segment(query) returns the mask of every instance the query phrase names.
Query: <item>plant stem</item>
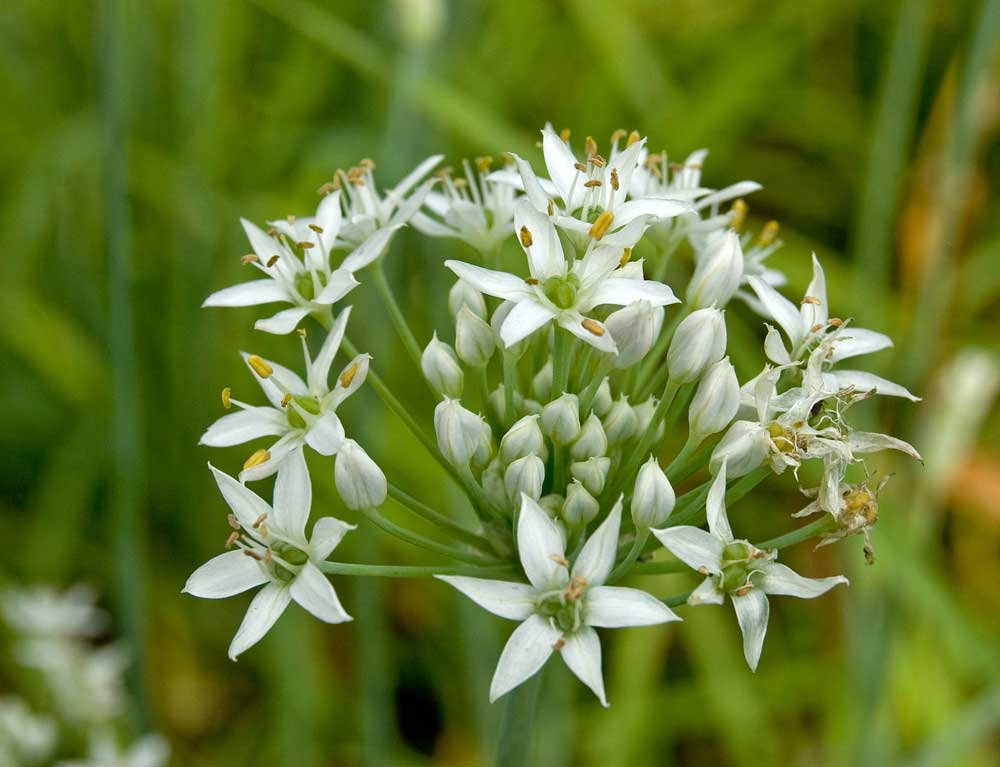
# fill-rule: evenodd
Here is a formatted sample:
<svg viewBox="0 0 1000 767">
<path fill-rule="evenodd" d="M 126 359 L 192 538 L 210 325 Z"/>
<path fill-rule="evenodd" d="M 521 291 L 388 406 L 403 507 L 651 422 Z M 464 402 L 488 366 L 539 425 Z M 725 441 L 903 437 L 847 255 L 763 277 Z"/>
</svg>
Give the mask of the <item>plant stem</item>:
<svg viewBox="0 0 1000 767">
<path fill-rule="evenodd" d="M 690 571 L 691 567 L 679 560 L 669 560 L 671 561 L 653 562 L 640 562 L 635 565 L 633 569 L 634 574 L 639 575 L 653 575 L 678 573 Z"/>
<path fill-rule="evenodd" d="M 388 483 L 388 494 L 399 504 L 423 519 L 438 526 L 460 540 L 479 549 L 485 553 L 492 554 L 493 550 L 486 539 L 450 519 L 446 516 L 411 496 L 393 483 Z"/>
<path fill-rule="evenodd" d="M 616 478 L 615 487 L 627 486 L 656 440 L 656 434 L 661 423 L 665 421 L 666 416 L 680 388 L 678 384 L 668 380 L 664 388 L 662 396 L 645 431 L 624 468 Z M 606 494 L 606 499 L 612 496 L 613 494 Z"/>
<path fill-rule="evenodd" d="M 668 477 L 671 482 L 677 482 L 683 474 L 689 461 L 698 448 L 702 441 L 701 438 L 694 434 L 690 434 L 683 448 L 671 462 L 665 471 Z"/>
<path fill-rule="evenodd" d="M 514 405 L 514 395 L 518 388 L 517 361 L 513 355 L 506 352 L 502 352 L 504 396 L 504 411 L 502 419 L 503 427 L 509 427 L 514 421 L 515 406 Z"/>
<path fill-rule="evenodd" d="M 396 331 L 413 362 L 420 370 L 422 353 L 420 346 L 395 298 L 388 281 L 381 261 L 377 260 L 372 266 L 371 271 L 375 288 L 389 314 Z"/>
<path fill-rule="evenodd" d="M 539 672 L 507 694 L 503 716 L 501 722 L 494 767 L 528 767 L 531 761 L 533 721 L 543 672 Z"/>
<path fill-rule="evenodd" d="M 592 405 L 593 401 L 600 386 L 613 367 L 613 359 L 607 355 L 603 355 L 598 364 L 597 369 L 593 377 L 586 387 L 579 396 L 580 411 L 582 418 L 586 418 Z"/>
<path fill-rule="evenodd" d="M 484 566 L 452 565 L 428 566 L 359 564 L 325 561 L 318 565 L 319 569 L 326 574 L 352 576 L 397 578 L 402 579 L 432 577 L 436 575 L 462 575 L 474 577 L 492 577 L 504 575 L 516 576 L 519 570 L 512 564 L 503 564 Z"/>
<path fill-rule="evenodd" d="M 836 522 L 830 514 L 824 514 L 821 518 L 783 535 L 755 544 L 759 549 L 783 549 L 836 528 Z"/>
<path fill-rule="evenodd" d="M 689 310 L 685 305 L 675 315 L 661 333 L 660 337 L 641 365 L 635 380 L 635 387 L 633 391 L 635 402 L 641 402 L 660 385 L 657 381 L 661 376 L 653 377 L 659 366 L 666 377 L 666 366 L 663 358 L 667 351 L 675 331 L 684 317 L 688 316 Z"/>
<path fill-rule="evenodd" d="M 497 564 L 497 560 L 483 557 L 462 551 L 422 536 L 390 521 L 374 509 L 365 509 L 361 512 L 374 524 L 386 532 L 404 541 L 456 560 L 478 565 L 488 565 Z"/>
<path fill-rule="evenodd" d="M 637 534 L 629 551 L 623 560 L 611 572 L 607 580 L 608 583 L 613 583 L 619 580 L 630 572 L 641 554 L 650 534 L 648 528 Z"/>
<path fill-rule="evenodd" d="M 550 392 L 550 400 L 554 400 L 560 396 L 566 387 L 569 373 L 569 365 L 571 353 L 573 349 L 572 343 L 573 338 L 568 332 L 557 329 L 555 333 L 555 347 L 553 353 L 554 364 Z"/>
</svg>

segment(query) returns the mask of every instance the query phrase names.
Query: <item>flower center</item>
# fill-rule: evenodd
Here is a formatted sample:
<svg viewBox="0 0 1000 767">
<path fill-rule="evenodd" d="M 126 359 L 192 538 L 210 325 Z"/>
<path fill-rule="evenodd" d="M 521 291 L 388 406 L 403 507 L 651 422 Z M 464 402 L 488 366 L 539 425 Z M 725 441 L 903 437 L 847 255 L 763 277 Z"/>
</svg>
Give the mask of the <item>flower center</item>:
<svg viewBox="0 0 1000 767">
<path fill-rule="evenodd" d="M 565 276 L 555 276 L 547 278 L 542 285 L 542 292 L 548 300 L 561 309 L 569 309 L 575 305 L 580 284 L 578 277 L 572 273 Z"/>
<path fill-rule="evenodd" d="M 304 300 L 311 301 L 315 298 L 316 292 L 312 272 L 304 271 L 296 274 L 294 280 L 294 285 L 295 289 Z M 317 274 L 319 285 L 325 287 L 327 280 L 326 276 L 321 272 Z"/>
<path fill-rule="evenodd" d="M 318 400 L 314 397 L 303 395 L 294 395 L 291 400 L 303 410 L 314 415 L 318 415 L 321 411 L 321 406 Z M 293 428 L 302 429 L 306 428 L 307 424 L 305 420 L 295 407 L 289 406 L 286 406 L 286 415 L 289 423 Z"/>
</svg>

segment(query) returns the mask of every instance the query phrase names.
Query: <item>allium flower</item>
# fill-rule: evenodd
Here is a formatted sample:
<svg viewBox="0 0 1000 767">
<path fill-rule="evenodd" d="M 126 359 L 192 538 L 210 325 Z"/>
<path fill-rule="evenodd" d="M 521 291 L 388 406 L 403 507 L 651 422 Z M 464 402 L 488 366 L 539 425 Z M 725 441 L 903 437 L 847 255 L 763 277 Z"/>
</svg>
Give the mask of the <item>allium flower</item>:
<svg viewBox="0 0 1000 767">
<path fill-rule="evenodd" d="M 304 534 L 311 507 L 312 487 L 302 450 L 295 450 L 283 464 L 275 482 L 273 507 L 240 482 L 209 465 L 220 491 L 231 510 L 230 521 L 233 530 L 228 543 L 237 547 L 208 561 L 190 576 L 183 591 L 198 597 L 213 599 L 226 598 L 263 585 L 250 604 L 245 617 L 230 645 L 229 656 L 233 659 L 263 638 L 292 600 L 327 624 L 351 621 L 329 581 L 318 568 L 353 526 L 332 517 L 323 517 L 314 523 L 310 539 Z"/>
<path fill-rule="evenodd" d="M 514 303 L 499 330 L 505 347 L 511 347 L 554 320 L 564 329 L 603 352 L 616 353 L 616 344 L 604 324 L 589 315 L 595 307 L 608 304 L 623 306 L 644 299 L 654 306 L 662 306 L 678 302 L 671 289 L 663 283 L 642 279 L 640 262 L 622 266 L 622 247 L 591 244 L 582 258 L 568 261 L 551 220 L 523 200 L 516 207 L 515 224 L 521 245 L 527 255 L 530 275 L 527 279 L 454 260 L 444 262 L 456 275 L 482 292 Z"/>
<path fill-rule="evenodd" d="M 5 623 L 21 635 L 39 638 L 79 638 L 97 636 L 107 625 L 107 615 L 96 606 L 97 592 L 87 585 L 78 585 L 60 593 L 47 585 L 21 589 L 9 589 L 0 596 L 0 609 Z"/>
<path fill-rule="evenodd" d="M 609 628 L 652 625 L 680 619 L 672 610 L 643 590 L 603 585 L 615 563 L 621 517 L 621 500 L 617 503 L 607 518 L 586 542 L 571 567 L 565 555 L 565 534 L 536 502 L 525 496 L 522 500 L 517 532 L 519 557 L 529 584 L 458 576 L 439 576 L 485 609 L 501 617 L 522 622 L 509 639 L 502 653 L 491 684 L 490 699 L 494 701 L 538 672 L 554 651 L 559 651 L 570 670 L 595 693 L 603 705 L 607 705 L 601 668 L 601 646 L 595 627 Z"/>
<path fill-rule="evenodd" d="M 306 381 L 282 365 L 251 355 L 242 355 L 272 406 L 251 406 L 230 397 L 228 388 L 222 393 L 225 406 L 236 405 L 240 411 L 223 416 L 210 426 L 201 439 L 201 443 L 213 447 L 225 447 L 244 443 L 263 436 L 279 436 L 278 440 L 269 449 L 255 452 L 247 461 L 240 475 L 241 481 L 252 481 L 272 475 L 290 454 L 306 444 L 324 456 L 334 455 L 345 438 L 344 429 L 336 413 L 337 407 L 364 383 L 368 372 L 370 355 L 362 354 L 353 359 L 338 376 L 332 389 L 329 383 L 329 371 L 343 338 L 351 307 L 346 307 L 336 320 L 316 358 L 312 359 L 303 337 L 302 342 L 306 371 Z"/>
<path fill-rule="evenodd" d="M 11 696 L 0 697 L 0 764 L 15 767 L 19 765 L 33 765 L 45 763 L 55 748 L 58 738 L 56 723 L 48 716 L 34 714 L 22 699 Z"/>
<path fill-rule="evenodd" d="M 768 358 L 780 365 L 806 360 L 818 346 L 822 346 L 825 369 L 826 388 L 830 391 L 852 387 L 860 391 L 874 390 L 879 394 L 903 397 L 915 401 L 920 400 L 902 386 L 867 372 L 852 370 L 831 370 L 833 366 L 845 359 L 889 348 L 893 345 L 890 337 L 875 331 L 853 327 L 829 315 L 825 274 L 814 253 L 813 258 L 813 277 L 799 308 L 758 277 L 749 277 L 748 281 L 769 315 L 785 332 L 788 342 L 787 348 L 775 329 L 770 327 L 764 348 Z"/>
<path fill-rule="evenodd" d="M 689 596 L 688 605 L 723 604 L 727 595 L 731 598 L 744 639 L 744 654 L 750 669 L 756 670 L 766 633 L 769 613 L 768 595 L 784 595 L 802 598 L 816 598 L 840 583 L 849 583 L 843 576 L 814 579 L 803 577 L 776 561 L 777 552 L 758 549 L 748 541 L 734 538 L 725 510 L 726 468 L 723 464 L 711 487 L 707 501 L 708 532 L 694 526 L 680 526 L 652 531 L 668 550 L 687 565 L 706 576 L 705 581 Z"/>
</svg>

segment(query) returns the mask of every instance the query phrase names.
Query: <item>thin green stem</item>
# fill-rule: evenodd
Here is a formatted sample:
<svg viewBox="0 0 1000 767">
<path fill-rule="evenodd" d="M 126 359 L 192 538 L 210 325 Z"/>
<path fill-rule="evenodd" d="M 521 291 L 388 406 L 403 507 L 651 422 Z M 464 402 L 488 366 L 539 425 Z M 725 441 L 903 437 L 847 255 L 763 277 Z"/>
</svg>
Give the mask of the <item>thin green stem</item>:
<svg viewBox="0 0 1000 767">
<path fill-rule="evenodd" d="M 655 409 L 652 418 L 625 466 L 616 478 L 615 484 L 616 488 L 627 487 L 630 482 L 656 441 L 656 434 L 661 424 L 666 422 L 666 417 L 681 387 L 673 381 L 668 381 L 664 388 L 662 396 Z M 605 499 L 615 495 L 615 491 L 606 494 Z"/>
<path fill-rule="evenodd" d="M 613 368 L 613 359 L 608 355 L 603 355 L 598 364 L 596 372 L 586 387 L 579 396 L 580 412 L 584 418 L 588 415 L 594 399 L 602 383 Z"/>
<path fill-rule="evenodd" d="M 535 675 L 507 694 L 494 763 L 495 767 L 525 767 L 531 764 L 533 722 L 541 683 L 542 672 L 538 671 Z"/>
<path fill-rule="evenodd" d="M 573 348 L 573 336 L 566 331 L 561 331 L 557 329 L 555 333 L 555 346 L 553 354 L 554 364 L 550 392 L 550 400 L 554 400 L 560 396 L 566 388 L 569 374 L 570 359 Z"/>
<path fill-rule="evenodd" d="M 502 523 L 509 524 L 509 520 L 498 506 L 487 495 L 473 474 L 470 466 L 467 464 L 461 468 L 459 476 L 463 487 L 474 503 L 478 511 L 483 511 Z"/>
<path fill-rule="evenodd" d="M 679 560 L 668 560 L 670 561 L 652 562 L 638 562 L 633 569 L 633 573 L 637 575 L 649 575 L 672 574 L 690 571 L 691 569 L 687 564 Z"/>
<path fill-rule="evenodd" d="M 830 531 L 836 528 L 837 524 L 833 517 L 825 513 L 821 518 L 783 535 L 755 544 L 759 549 L 783 549 Z"/>
<path fill-rule="evenodd" d="M 477 565 L 489 565 L 498 564 L 496 559 L 478 556 L 435 541 L 413 532 L 388 520 L 375 509 L 365 509 L 361 512 L 374 524 L 391 535 L 411 544 L 459 561 Z"/>
<path fill-rule="evenodd" d="M 502 421 L 505 426 L 509 426 L 514 422 L 515 404 L 514 395 L 518 388 L 517 359 L 511 354 L 502 352 L 504 395 L 504 411 Z"/>
<path fill-rule="evenodd" d="M 319 564 L 319 569 L 326 574 L 335 575 L 370 577 L 382 577 L 403 579 L 433 577 L 437 575 L 460 575 L 474 577 L 494 577 L 506 575 L 515 576 L 519 573 L 517 567 L 512 564 L 504 564 L 474 567 L 466 565 L 415 566 L 403 565 L 378 565 L 347 563 L 327 561 Z"/>
<path fill-rule="evenodd" d="M 663 358 L 667 351 L 674 334 L 681 321 L 688 315 L 689 310 L 685 304 L 674 316 L 663 330 L 652 350 L 647 354 L 638 371 L 633 392 L 633 401 L 642 402 L 665 381 L 667 368 Z"/>
<path fill-rule="evenodd" d="M 388 486 L 388 493 L 396 502 L 416 515 L 446 531 L 463 542 L 475 547 L 488 554 L 492 554 L 493 550 L 488 541 L 483 537 L 455 522 L 446 516 L 411 496 L 397 486 L 390 482 Z"/>
<path fill-rule="evenodd" d="M 671 482 L 677 482 L 683 474 L 689 462 L 703 440 L 695 434 L 690 434 L 683 448 L 671 462 L 665 471 Z"/>
<path fill-rule="evenodd" d="M 413 362 L 420 370 L 422 353 L 421 348 L 394 296 L 383 267 L 381 261 L 376 261 L 371 268 L 375 289 L 388 312 L 396 331 Z"/>
<path fill-rule="evenodd" d="M 630 572 L 641 554 L 650 535 L 649 530 L 647 529 L 637 534 L 630 549 L 623 560 L 611 572 L 607 580 L 608 583 L 613 583 L 621 579 Z"/>
</svg>

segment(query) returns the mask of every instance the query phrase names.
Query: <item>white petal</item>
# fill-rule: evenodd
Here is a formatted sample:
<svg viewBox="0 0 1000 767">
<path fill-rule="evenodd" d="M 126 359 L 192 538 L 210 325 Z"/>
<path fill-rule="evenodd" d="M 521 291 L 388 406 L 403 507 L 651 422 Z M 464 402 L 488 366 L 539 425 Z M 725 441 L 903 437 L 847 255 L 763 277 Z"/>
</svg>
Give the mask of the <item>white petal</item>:
<svg viewBox="0 0 1000 767">
<path fill-rule="evenodd" d="M 312 530 L 312 534 L 309 544 L 310 554 L 313 561 L 320 562 L 326 560 L 343 538 L 346 532 L 356 529 L 355 525 L 349 524 L 333 517 L 323 517 L 316 521 Z"/>
<path fill-rule="evenodd" d="M 516 301 L 527 294 L 526 285 L 522 279 L 512 274 L 496 271 L 454 260 L 448 260 L 443 264 L 460 278 L 481 292 L 496 297 Z"/>
<path fill-rule="evenodd" d="M 756 671 L 766 633 L 769 615 L 769 604 L 765 593 L 757 588 L 753 588 L 744 596 L 732 596 L 732 600 L 743 636 L 744 652 L 746 660 L 751 670 Z"/>
<path fill-rule="evenodd" d="M 639 300 L 646 300 L 655 306 L 664 306 L 680 302 L 674 294 L 671 288 L 665 284 L 650 280 L 637 280 L 619 277 L 609 277 L 603 281 L 589 298 L 588 303 L 594 306 L 609 304 L 625 306 Z"/>
<path fill-rule="evenodd" d="M 651 220 L 650 216 L 639 216 L 614 231 L 607 234 L 601 239 L 601 244 L 611 246 L 622 248 L 629 247 L 634 247 L 638 241 L 643 235 Z"/>
<path fill-rule="evenodd" d="M 346 612 L 341 604 L 333 587 L 330 582 L 314 564 L 307 562 L 293 580 L 290 587 L 291 597 L 301 606 L 317 618 L 325 622 L 335 624 L 353 620 Z"/>
<path fill-rule="evenodd" d="M 267 398 L 277 410 L 283 411 L 282 399 L 284 398 L 286 391 L 295 394 L 307 395 L 308 391 L 305 384 L 297 374 L 287 368 L 269 360 L 265 360 L 273 370 L 272 375 L 267 378 L 260 377 L 248 362 L 249 354 L 241 352 L 241 356 Z"/>
<path fill-rule="evenodd" d="M 862 328 L 855 328 L 850 326 L 838 333 L 833 345 L 833 350 L 828 361 L 834 364 L 844 359 L 852 357 L 876 352 L 893 346 L 893 342 L 889 336 L 875 331 Z"/>
<path fill-rule="evenodd" d="M 793 303 L 779 293 L 772 287 L 754 276 L 748 276 L 748 281 L 769 314 L 783 329 L 791 342 L 792 347 L 798 346 L 803 339 L 803 333 L 802 320 L 798 310 Z"/>
<path fill-rule="evenodd" d="M 731 185 L 698 200 L 696 206 L 699 210 L 716 204 L 748 195 L 761 189 L 762 187 L 759 183 L 752 181 L 742 181 Z"/>
<path fill-rule="evenodd" d="M 226 288 L 212 294 L 204 300 L 202 307 L 239 307 L 252 306 L 275 302 L 288 302 L 290 298 L 287 290 L 281 283 L 269 278 L 264 278 Z"/>
<path fill-rule="evenodd" d="M 541 592 L 560 588 L 568 582 L 568 573 L 565 565 L 558 563 L 565 558 L 565 545 L 562 534 L 556 524 L 540 506 L 530 497 L 522 493 L 522 501 L 517 524 L 517 541 L 520 560 L 525 573 L 532 585 Z"/>
<path fill-rule="evenodd" d="M 345 438 L 345 433 L 342 425 L 336 414 L 332 412 L 326 412 L 321 415 L 308 429 L 305 433 L 304 438 L 307 444 L 318 453 L 325 456 L 329 456 L 335 454 L 342 444 Z"/>
<path fill-rule="evenodd" d="M 254 326 L 255 329 L 273 334 L 284 335 L 293 331 L 297 326 L 310 312 L 309 308 L 295 307 L 281 311 L 269 318 L 257 320 Z"/>
<path fill-rule="evenodd" d="M 818 325 L 825 326 L 829 316 L 829 310 L 827 302 L 827 292 L 825 274 L 814 252 L 812 256 L 813 268 L 813 278 L 806 290 L 806 296 L 818 300 L 819 304 L 803 303 L 800 309 L 802 328 L 809 329 Z"/>
<path fill-rule="evenodd" d="M 854 452 L 863 453 L 877 452 L 882 450 L 891 449 L 900 451 L 917 460 L 922 460 L 920 455 L 913 446 L 904 441 L 889 435 L 867 432 L 850 432 L 847 438 L 848 447 Z"/>
<path fill-rule="evenodd" d="M 515 208 L 514 219 L 515 231 L 528 258 L 531 276 L 542 282 L 549 277 L 566 273 L 567 265 L 555 227 L 545 214 L 541 213 L 527 200 L 521 200 Z M 532 243 L 530 247 L 525 247 L 521 235 L 522 228 L 526 228 L 530 234 Z"/>
<path fill-rule="evenodd" d="M 616 169 L 619 177 L 619 190 L 613 192 L 611 208 L 618 209 L 618 204 L 623 200 L 630 189 L 633 175 L 640 157 L 645 155 L 646 137 L 627 146 L 625 150 L 614 156 L 606 166 L 605 175 L 606 183 L 610 184 L 611 169 Z"/>
<path fill-rule="evenodd" d="M 327 283 L 315 298 L 315 302 L 319 304 L 328 305 L 340 300 L 355 287 L 360 284 L 351 271 L 346 268 L 338 268 L 331 273 Z"/>
<path fill-rule="evenodd" d="M 769 562 L 762 567 L 763 575 L 760 586 L 766 594 L 783 595 L 801 598 L 817 598 L 839 584 L 849 585 L 848 581 L 844 576 L 839 576 L 815 579 L 803 577 L 784 565 L 776 562 Z"/>
<path fill-rule="evenodd" d="M 504 320 L 500 330 L 501 339 L 506 347 L 510 347 L 527 337 L 552 320 L 555 315 L 553 311 L 530 298 L 525 298 L 517 302 Z"/>
<path fill-rule="evenodd" d="M 699 528 L 691 526 L 679 526 L 656 530 L 651 531 L 672 554 L 693 569 L 700 571 L 703 568 L 711 572 L 720 572 L 722 552 L 725 545 L 720 538 Z"/>
<path fill-rule="evenodd" d="M 317 207 L 314 223 L 324 230 L 319 235 L 324 251 L 328 254 L 333 247 L 340 230 L 342 221 L 341 198 L 342 191 L 338 189 L 327 195 L 322 199 Z"/>
<path fill-rule="evenodd" d="M 278 242 L 254 224 L 246 219 L 241 218 L 241 222 L 250 244 L 253 252 L 258 258 L 261 263 L 265 263 L 273 256 L 281 254 L 282 248 Z"/>
<path fill-rule="evenodd" d="M 224 598 L 238 594 L 268 581 L 268 576 L 259 562 L 244 554 L 242 550 L 235 550 L 218 555 L 201 566 L 188 578 L 183 591 L 197 597 L 212 599 Z"/>
<path fill-rule="evenodd" d="M 647 215 L 657 219 L 667 219 L 672 218 L 692 210 L 691 204 L 680 200 L 649 198 L 627 201 L 615 209 L 614 213 L 616 226 L 627 224 L 639 216 Z"/>
<path fill-rule="evenodd" d="M 521 621 L 525 620 L 534 612 L 535 600 L 537 593 L 535 589 L 527 584 L 459 576 L 436 575 L 435 577 L 451 585 L 489 612 L 504 618 Z"/>
<path fill-rule="evenodd" d="M 596 631 L 588 626 L 584 626 L 574 633 L 564 637 L 564 644 L 561 649 L 562 658 L 575 676 L 594 692 L 604 707 L 609 706 L 606 698 L 601 665 L 601 647 L 599 638 Z"/>
<path fill-rule="evenodd" d="M 289 427 L 285 414 L 270 407 L 252 407 L 222 416 L 210 426 L 202 436 L 198 443 L 214 447 L 226 447 L 244 443 L 263 436 L 279 436 L 288 431 Z"/>
<path fill-rule="evenodd" d="M 541 211 L 547 210 L 549 199 L 540 182 L 528 162 L 516 154 L 511 153 L 521 178 L 524 190 L 527 197 L 535 208 Z"/>
<path fill-rule="evenodd" d="M 440 163 L 444 155 L 437 154 L 428 157 L 419 164 L 392 189 L 391 194 L 400 198 L 404 196 L 418 183 Z"/>
<path fill-rule="evenodd" d="M 554 645 L 561 636 L 561 632 L 554 628 L 549 620 L 535 613 L 516 628 L 507 642 L 502 652 L 491 683 L 490 694 L 490 701 L 493 702 L 538 672 L 554 651 Z"/>
<path fill-rule="evenodd" d="M 208 465 L 214 476 L 218 487 L 225 501 L 239 522 L 246 528 L 251 528 L 256 520 L 263 516 L 269 517 L 273 510 L 261 497 L 232 477 L 218 470 L 210 464 Z"/>
<path fill-rule="evenodd" d="M 302 449 L 297 449 L 290 453 L 277 472 L 277 478 L 274 486 L 272 527 L 292 540 L 305 542 L 305 527 L 310 513 L 312 497 L 312 485 Z"/>
<path fill-rule="evenodd" d="M 341 311 L 328 334 L 319 352 L 309 367 L 307 375 L 309 389 L 315 394 L 328 391 L 329 370 L 342 342 L 351 311 L 351 307 L 347 306 Z"/>
<path fill-rule="evenodd" d="M 870 373 L 862 371 L 846 370 L 836 370 L 831 373 L 840 388 L 854 387 L 858 391 L 869 391 L 873 389 L 880 395 L 902 397 L 915 402 L 921 400 L 902 386 Z"/>
<path fill-rule="evenodd" d="M 586 343 L 602 352 L 613 354 L 617 353 L 617 347 L 611 334 L 602 323 L 592 318 L 585 318 L 578 313 L 565 312 L 558 316 L 558 325 Z M 602 332 L 596 334 L 583 325 L 583 319 L 588 319 L 588 325 L 598 328 Z"/>
<path fill-rule="evenodd" d="M 569 198 L 570 188 L 574 189 L 574 198 L 579 198 L 586 189 L 582 186 L 586 179 L 575 166 L 577 162 L 569 147 L 555 132 L 550 125 L 546 125 L 542 132 L 543 137 L 542 144 L 543 154 L 547 170 L 561 197 L 567 205 L 567 209 L 572 210 L 576 207 Z M 520 231 L 520 225 L 515 228 Z"/>
<path fill-rule="evenodd" d="M 726 465 L 724 461 L 710 488 L 706 503 L 706 510 L 709 529 L 713 535 L 727 541 L 733 541 L 733 534 L 727 517 L 725 505 L 726 483 Z"/>
<path fill-rule="evenodd" d="M 396 231 L 401 228 L 401 224 L 389 227 L 381 228 L 374 233 L 344 259 L 341 265 L 341 269 L 350 272 L 356 272 L 372 263 L 383 253 Z"/>
<path fill-rule="evenodd" d="M 682 619 L 662 602 L 646 592 L 638 589 L 608 586 L 599 586 L 586 591 L 586 610 L 584 620 L 590 626 L 613 628 L 621 627 L 654 625 Z"/>
<path fill-rule="evenodd" d="M 240 626 L 230 645 L 228 653 L 232 660 L 258 642 L 274 624 L 284 611 L 290 601 L 291 597 L 287 586 L 269 583 L 254 597 Z"/>
<path fill-rule="evenodd" d="M 765 323 L 767 330 L 764 346 L 766 356 L 772 361 L 779 365 L 786 365 L 791 363 L 792 361 L 779 331 L 772 325 Z"/>
<path fill-rule="evenodd" d="M 572 576 L 585 579 L 590 586 L 599 586 L 603 584 L 614 567 L 621 521 L 622 499 L 620 496 L 609 515 L 587 540 L 573 564 Z"/>
<path fill-rule="evenodd" d="M 714 577 L 707 577 L 692 591 L 687 600 L 687 605 L 696 606 L 706 604 L 722 604 L 725 599 L 724 593 L 720 590 Z"/>
<path fill-rule="evenodd" d="M 282 463 L 292 451 L 300 448 L 304 443 L 301 430 L 295 430 L 286 434 L 273 445 L 268 448 L 270 457 L 267 461 L 240 472 L 239 477 L 240 482 L 256 481 L 272 476 L 280 467 Z"/>
</svg>

